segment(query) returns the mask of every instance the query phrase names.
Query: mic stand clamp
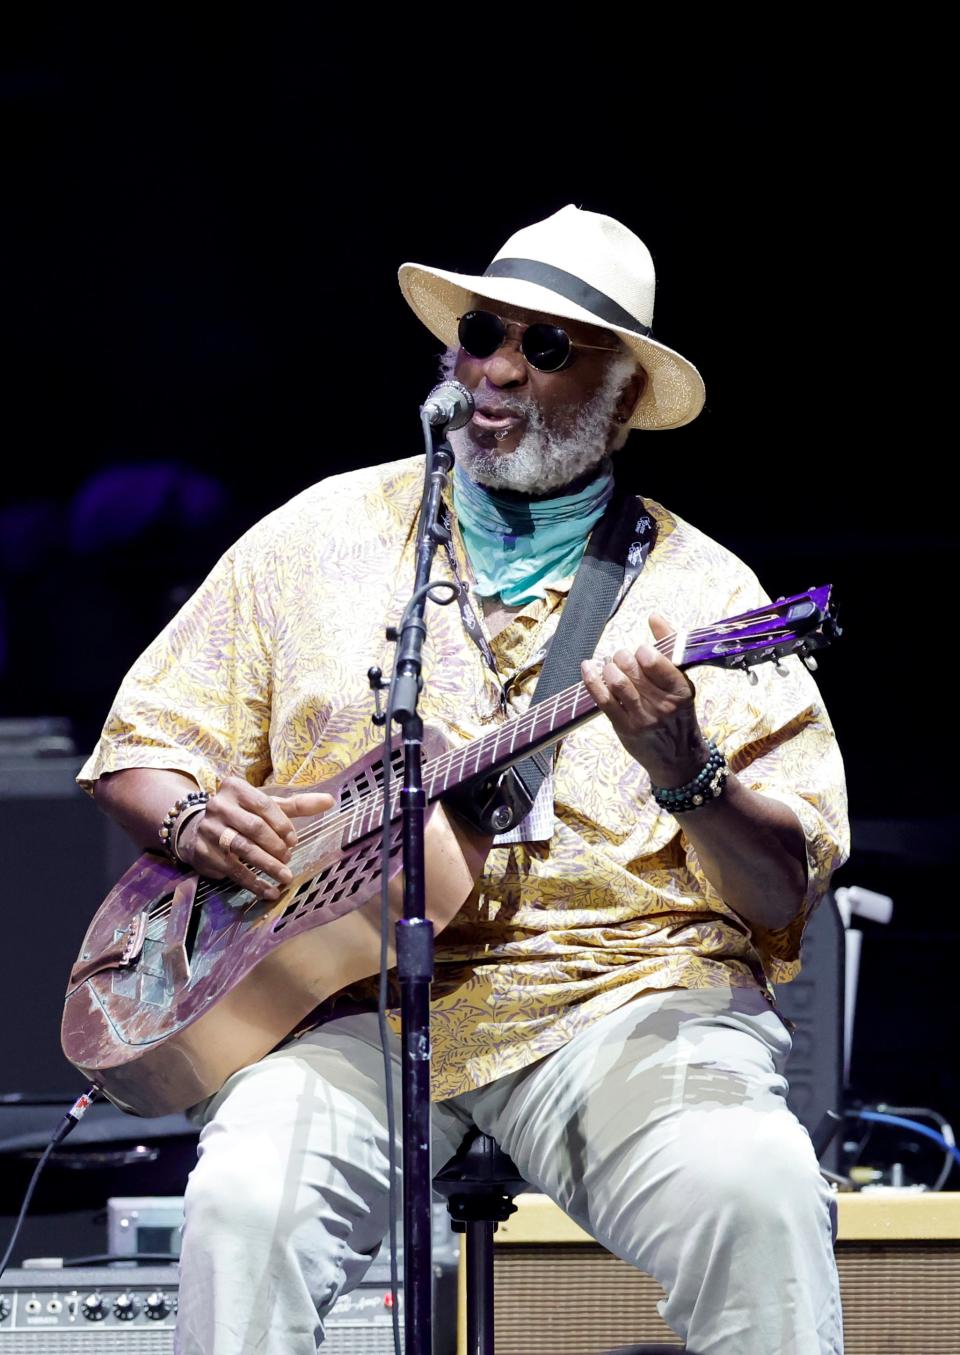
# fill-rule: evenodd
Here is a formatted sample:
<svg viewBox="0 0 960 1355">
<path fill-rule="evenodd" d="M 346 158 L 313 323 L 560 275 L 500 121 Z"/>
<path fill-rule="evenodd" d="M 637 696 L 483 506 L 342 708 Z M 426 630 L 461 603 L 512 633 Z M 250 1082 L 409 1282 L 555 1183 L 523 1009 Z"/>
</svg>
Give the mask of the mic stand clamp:
<svg viewBox="0 0 960 1355">
<path fill-rule="evenodd" d="M 372 666 L 367 673 L 368 684 L 373 694 L 374 702 L 374 712 L 370 718 L 374 726 L 380 728 L 386 725 L 386 717 L 381 704 L 381 693 L 387 685 L 383 680 L 382 671 L 378 666 Z M 396 639 L 396 632 L 392 636 L 388 634 L 388 639 Z M 390 631 L 395 630 L 391 626 Z"/>
</svg>

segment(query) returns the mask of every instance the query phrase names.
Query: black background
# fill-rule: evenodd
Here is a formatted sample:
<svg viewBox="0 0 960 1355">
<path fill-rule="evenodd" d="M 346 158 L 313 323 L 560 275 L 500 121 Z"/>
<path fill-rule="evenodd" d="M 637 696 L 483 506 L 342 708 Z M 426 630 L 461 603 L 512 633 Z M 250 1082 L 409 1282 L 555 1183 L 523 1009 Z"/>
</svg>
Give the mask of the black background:
<svg viewBox="0 0 960 1355">
<path fill-rule="evenodd" d="M 957 559 L 936 417 L 944 403 L 945 366 L 920 314 L 937 292 L 938 206 L 925 169 L 922 109 L 906 127 L 884 92 L 826 67 L 804 70 L 802 99 L 792 97 L 781 58 L 710 53 L 654 60 L 609 38 L 602 67 L 570 52 L 552 66 L 484 11 L 456 45 L 444 28 L 433 49 L 391 51 L 391 35 L 331 34 L 325 19 L 282 7 L 267 26 L 239 28 L 213 16 L 141 21 L 135 32 L 65 20 L 7 42 L 0 70 L 3 158 L 3 647 L 0 690 L 7 715 L 70 715 L 82 750 L 93 740 L 122 672 L 238 531 L 323 474 L 418 451 L 417 404 L 434 380 L 436 344 L 405 307 L 394 279 L 404 259 L 479 272 L 512 231 L 571 202 L 621 218 L 648 242 L 659 273 L 655 335 L 696 362 L 707 381 L 707 409 L 689 429 L 634 437 L 619 461 L 634 485 L 737 550 L 774 594 L 830 580 L 837 589 L 845 635 L 821 660 L 820 681 L 847 759 L 855 853 L 837 879 L 894 895 L 893 925 L 867 926 L 850 1096 L 932 1106 L 960 1120 L 951 974 L 957 949 L 954 736 L 946 602 Z M 146 521 L 136 538 L 80 530 L 90 481 L 111 468 L 156 472 L 147 490 L 127 487 Z M 184 513 L 176 476 L 198 479 L 210 507 L 199 520 Z M 11 1010 L 24 973 L 4 976 Z"/>
</svg>

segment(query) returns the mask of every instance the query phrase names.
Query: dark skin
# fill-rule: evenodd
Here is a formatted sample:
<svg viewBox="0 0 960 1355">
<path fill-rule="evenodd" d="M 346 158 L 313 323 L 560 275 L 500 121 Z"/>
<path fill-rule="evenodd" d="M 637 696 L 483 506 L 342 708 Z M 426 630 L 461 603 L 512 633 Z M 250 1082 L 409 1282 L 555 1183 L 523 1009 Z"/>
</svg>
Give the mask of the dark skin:
<svg viewBox="0 0 960 1355">
<path fill-rule="evenodd" d="M 806 850 L 800 822 L 786 805 L 748 789 L 731 772 L 722 797 L 679 817 L 684 834 L 694 847 L 707 878 L 727 904 L 749 922 L 771 929 L 785 927 L 800 910 L 806 887 Z M 589 660 L 582 667 L 584 682 L 602 712 L 608 716 L 623 746 L 648 772 L 653 783 L 665 787 L 683 786 L 704 767 L 709 753 L 694 708 L 694 688 L 686 676 L 652 646 L 642 645 L 636 651 L 620 650 L 603 665 Z M 648 618 L 656 640 L 669 635 L 673 629 L 661 616 Z"/>
<path fill-rule="evenodd" d="M 177 847 L 182 861 L 207 878 L 228 878 L 264 899 L 274 901 L 283 891 L 251 873 L 259 868 L 284 886 L 293 878 L 287 864 L 298 839 L 293 819 L 318 814 L 333 806 L 332 796 L 305 792 L 277 799 L 237 777 L 226 777 L 204 811 L 188 820 Z M 118 822 L 142 848 L 158 848 L 158 827 L 171 805 L 198 785 L 187 774 L 170 769 L 133 768 L 102 776 L 94 785 L 95 801 Z M 227 852 L 219 845 L 221 834 L 229 828 L 237 831 Z"/>
<path fill-rule="evenodd" d="M 474 393 L 477 410 L 467 429 L 476 445 L 506 453 L 516 449 L 528 421 L 521 415 L 496 415 L 500 399 L 516 393 L 536 400 L 548 424 L 562 429 L 584 402 L 594 394 L 602 380 L 611 354 L 624 351 L 613 332 L 579 322 L 536 315 L 502 303 L 485 302 L 477 297 L 472 308 L 491 310 L 508 323 L 507 341 L 487 359 L 477 359 L 460 349 L 453 374 Z M 528 365 L 519 347 L 524 330 L 538 319 L 561 324 L 575 344 L 572 361 L 558 373 L 544 373 Z M 610 443 L 616 438 L 617 426 L 629 418 L 646 385 L 646 374 L 639 367 L 620 394 L 610 432 Z M 496 432 L 508 432 L 505 438 L 496 438 Z"/>
<path fill-rule="evenodd" d="M 801 908 L 806 882 L 806 851 L 800 823 L 785 805 L 749 790 L 731 773 L 723 797 L 681 817 L 684 834 L 693 845 L 709 881 L 728 904 L 748 922 L 772 929 L 786 926 Z M 590 660 L 583 665 L 583 681 L 629 753 L 645 768 L 654 783 L 668 788 L 683 785 L 699 772 L 707 760 L 707 745 L 696 716 L 693 685 L 678 668 L 651 646 L 642 645 L 632 652 L 623 648 L 602 665 Z M 575 342 L 599 346 L 578 348 L 571 363 L 558 373 L 541 373 L 527 364 L 518 344 L 526 325 L 547 317 L 497 303 L 476 302 L 510 322 L 504 344 L 485 360 L 459 352 L 454 375 L 474 393 L 480 415 L 469 424 L 470 437 L 505 454 L 515 449 L 523 433 L 524 416 L 496 414 L 498 399 L 516 391 L 537 401 L 548 425 L 562 429 L 576 408 L 596 392 L 617 343 L 610 331 L 566 320 L 561 322 Z M 189 821 L 177 845 L 183 861 L 212 879 L 227 877 L 271 901 L 282 892 L 250 873 L 259 868 L 283 886 L 292 878 L 287 864 L 296 841 L 294 818 L 321 813 L 333 804 L 328 795 L 302 793 L 278 800 L 237 777 L 226 778 L 205 809 Z M 94 787 L 97 801 L 144 848 L 157 846 L 157 827 L 173 802 L 197 786 L 190 776 L 175 770 L 135 768 L 103 776 Z M 647 376 L 639 367 L 620 393 L 606 443 L 609 451 L 643 391 Z M 673 630 L 664 617 L 649 617 L 655 639 L 666 637 Z M 513 611 L 499 606 L 490 619 L 505 625 Z M 225 829 L 236 830 L 228 852 L 219 844 Z M 507 437 L 494 438 L 506 426 Z"/>
</svg>

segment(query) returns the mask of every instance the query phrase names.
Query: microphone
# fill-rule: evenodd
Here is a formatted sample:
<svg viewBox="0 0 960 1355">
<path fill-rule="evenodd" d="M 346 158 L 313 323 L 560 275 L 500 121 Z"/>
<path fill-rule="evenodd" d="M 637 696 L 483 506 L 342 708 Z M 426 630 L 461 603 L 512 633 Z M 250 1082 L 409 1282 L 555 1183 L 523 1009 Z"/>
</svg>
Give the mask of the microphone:
<svg viewBox="0 0 960 1355">
<path fill-rule="evenodd" d="M 439 384 L 432 390 L 421 408 L 421 412 L 426 415 L 431 426 L 454 430 L 462 427 L 470 421 L 474 412 L 474 402 L 470 391 L 458 381 L 448 380 Z"/>
</svg>

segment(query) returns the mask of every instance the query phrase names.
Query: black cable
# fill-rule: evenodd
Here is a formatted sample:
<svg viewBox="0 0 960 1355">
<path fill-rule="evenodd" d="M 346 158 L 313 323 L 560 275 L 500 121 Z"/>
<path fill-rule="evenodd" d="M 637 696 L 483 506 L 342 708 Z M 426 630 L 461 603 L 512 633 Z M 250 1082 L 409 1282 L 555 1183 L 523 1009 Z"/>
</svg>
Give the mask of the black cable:
<svg viewBox="0 0 960 1355">
<path fill-rule="evenodd" d="M 888 1112 L 904 1116 L 925 1116 L 939 1124 L 945 1142 L 952 1147 L 957 1145 L 952 1125 L 942 1114 L 927 1107 L 903 1107 L 881 1102 L 873 1106 L 877 1111 Z M 943 1167 L 936 1181 L 930 1188 L 933 1192 L 942 1191 L 955 1165 L 955 1157 L 951 1151 L 946 1151 Z"/>
<path fill-rule="evenodd" d="M 92 1084 L 82 1095 L 75 1100 L 71 1108 L 63 1117 L 38 1161 L 30 1180 L 10 1241 L 0 1264 L 0 1277 L 6 1271 L 42 1171 L 55 1148 L 66 1138 L 99 1095 L 99 1089 Z"/>
<path fill-rule="evenodd" d="M 0 1277 L 4 1273 L 7 1267 L 41 1173 L 56 1145 L 55 1141 L 51 1140 L 42 1154 L 35 1168 L 28 1186 L 19 1215 L 17 1220 L 7 1249 L 0 1264 Z"/>
<path fill-rule="evenodd" d="M 859 1163 L 874 1132 L 876 1122 L 865 1122 L 867 1127 L 851 1156 L 845 1164 L 847 1175 Z M 844 1112 L 845 1116 L 852 1118 L 857 1113 L 853 1110 Z"/>
<path fill-rule="evenodd" d="M 846 1113 L 869 1123 L 875 1123 L 901 1129 L 907 1129 L 938 1144 L 945 1151 L 946 1159 L 934 1185 L 928 1189 L 940 1190 L 955 1162 L 960 1163 L 960 1153 L 954 1140 L 952 1128 L 946 1120 L 937 1113 L 924 1108 L 904 1108 L 909 1111 L 928 1115 L 943 1125 L 944 1132 L 940 1133 L 919 1122 L 891 1112 L 894 1108 L 882 1103 L 883 1107 L 874 1110 L 861 1108 Z"/>
</svg>

